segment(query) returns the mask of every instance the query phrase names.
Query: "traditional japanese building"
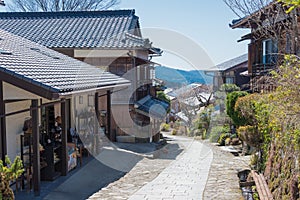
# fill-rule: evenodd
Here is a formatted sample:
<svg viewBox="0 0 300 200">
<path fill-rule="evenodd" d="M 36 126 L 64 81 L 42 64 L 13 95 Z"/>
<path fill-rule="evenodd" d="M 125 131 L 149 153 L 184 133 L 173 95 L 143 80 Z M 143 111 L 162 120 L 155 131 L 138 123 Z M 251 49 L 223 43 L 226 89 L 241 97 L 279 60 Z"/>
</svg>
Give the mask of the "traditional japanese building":
<svg viewBox="0 0 300 200">
<path fill-rule="evenodd" d="M 73 142 L 69 131 L 71 129 L 80 131 L 83 127 L 90 132 L 87 134 L 99 135 L 97 119 L 99 110 L 99 94 L 105 93 L 108 99 L 115 89 L 121 90 L 129 86 L 131 82 L 109 72 L 106 72 L 98 68 L 52 50 L 28 40 L 2 30 L 0 30 L 0 150 L 1 159 L 4 160 L 6 154 L 11 158 L 21 154 L 26 169 L 30 170 L 33 175 L 34 191 L 39 194 L 41 180 L 53 180 L 59 175 L 65 175 L 69 172 L 68 142 Z M 102 105 L 110 112 L 110 100 L 106 105 Z"/>
<path fill-rule="evenodd" d="M 109 99 L 106 93 L 99 93 L 100 105 L 100 116 L 99 120 L 101 125 L 110 139 L 114 141 L 122 136 L 130 136 L 132 141 L 148 141 L 157 140 L 158 133 L 154 126 L 157 127 L 162 116 L 158 119 L 150 115 L 150 107 L 145 111 L 145 107 L 141 110 L 141 102 L 152 102 L 148 105 L 154 105 L 158 104 L 163 111 L 167 109 L 166 104 L 155 98 L 156 93 L 154 85 L 154 68 L 156 64 L 151 61 L 151 58 L 163 54 L 161 50 L 152 46 L 152 44 L 149 40 L 142 37 L 139 20 L 134 10 L 117 10 L 115 11 L 91 11 L 69 12 L 50 12 L 0 13 L 0 28 L 12 33 L 28 39 L 59 52 L 115 74 L 131 80 L 131 85 L 123 94 L 113 95 Z M 101 106 L 106 104 L 108 98 L 111 102 L 112 106 L 112 112 L 108 112 L 106 108 Z M 144 131 L 136 131 L 135 126 L 142 127 L 147 127 Z M 111 127 L 107 121 L 111 119 Z M 141 132 L 144 134 L 138 135 Z"/>
</svg>

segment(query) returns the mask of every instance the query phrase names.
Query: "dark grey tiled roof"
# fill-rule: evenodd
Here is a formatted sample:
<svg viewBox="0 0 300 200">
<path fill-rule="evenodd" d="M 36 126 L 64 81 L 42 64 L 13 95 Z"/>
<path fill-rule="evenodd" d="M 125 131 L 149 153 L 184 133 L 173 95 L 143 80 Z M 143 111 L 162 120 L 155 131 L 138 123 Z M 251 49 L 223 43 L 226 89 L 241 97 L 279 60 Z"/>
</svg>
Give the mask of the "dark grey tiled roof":
<svg viewBox="0 0 300 200">
<path fill-rule="evenodd" d="M 0 30 L 0 74 L 9 75 L 13 79 L 26 82 L 52 92 L 53 93 L 62 93 L 78 91 L 89 89 L 95 89 L 107 86 L 113 86 L 120 84 L 128 84 L 129 81 L 118 76 L 102 70 L 75 59 L 69 57 L 30 41 L 2 30 Z"/>
<path fill-rule="evenodd" d="M 153 118 L 163 119 L 165 116 L 169 107 L 169 103 L 148 95 L 148 96 L 145 97 L 137 102 L 138 107 L 137 109 L 141 111 L 148 116 L 155 117 Z"/>
<path fill-rule="evenodd" d="M 215 66 L 205 71 L 224 71 L 231 68 L 243 63 L 247 62 L 248 60 L 248 54 L 244 54 L 240 56 L 229 60 Z"/>
<path fill-rule="evenodd" d="M 50 12 L 12 12 L 0 13 L 0 28 L 12 33 L 28 39 L 50 48 L 61 47 L 73 48 L 74 47 L 82 48 L 86 47 L 93 48 L 142 48 L 145 46 L 149 45 L 149 40 L 141 38 L 138 30 L 138 33 L 134 32 L 134 28 L 139 28 L 139 22 L 134 10 L 117 10 L 115 11 L 82 11 Z"/>
</svg>

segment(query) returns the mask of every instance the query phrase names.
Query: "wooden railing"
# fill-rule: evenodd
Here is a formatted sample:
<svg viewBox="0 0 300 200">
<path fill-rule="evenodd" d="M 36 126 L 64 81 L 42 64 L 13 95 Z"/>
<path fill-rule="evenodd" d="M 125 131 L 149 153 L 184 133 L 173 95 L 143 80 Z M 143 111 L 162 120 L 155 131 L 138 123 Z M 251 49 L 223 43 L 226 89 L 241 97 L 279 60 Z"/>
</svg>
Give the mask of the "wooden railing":
<svg viewBox="0 0 300 200">
<path fill-rule="evenodd" d="M 264 174 L 259 174 L 255 171 L 253 170 L 252 169 L 251 174 L 255 183 L 260 200 L 272 200 L 274 199 L 269 188 L 265 179 L 263 175 Z"/>
</svg>

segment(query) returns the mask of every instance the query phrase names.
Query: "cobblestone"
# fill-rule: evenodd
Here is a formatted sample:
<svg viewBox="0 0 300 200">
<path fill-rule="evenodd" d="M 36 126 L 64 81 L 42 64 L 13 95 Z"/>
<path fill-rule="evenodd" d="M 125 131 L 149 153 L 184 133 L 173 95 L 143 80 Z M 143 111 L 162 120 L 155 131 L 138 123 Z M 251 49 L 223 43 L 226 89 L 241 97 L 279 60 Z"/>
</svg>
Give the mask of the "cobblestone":
<svg viewBox="0 0 300 200">
<path fill-rule="evenodd" d="M 241 200 L 243 199 L 241 191 L 239 187 L 239 180 L 237 174 L 240 170 L 244 169 L 249 168 L 249 157 L 247 156 L 237 157 L 232 154 L 228 152 L 223 151 L 218 147 L 212 144 L 207 143 L 213 151 L 214 157 L 210 170 L 209 175 L 203 195 L 203 199 L 208 200 L 212 199 L 233 200 Z"/>
<path fill-rule="evenodd" d="M 186 143 L 180 143 L 169 141 L 167 145 L 158 151 L 153 152 L 155 159 L 150 159 L 147 157 L 143 158 L 140 162 L 138 162 L 134 168 L 123 177 L 97 192 L 90 197 L 89 196 L 89 200 L 94 200 L 98 199 L 105 200 L 110 200 L 127 199 L 133 194 L 145 185 L 147 184 L 157 177 L 173 160 L 175 158 L 186 148 Z M 144 195 L 136 196 L 136 199 L 145 199 Z M 155 197 L 149 197 L 149 199 L 154 198 Z"/>
<path fill-rule="evenodd" d="M 197 149 L 203 151 L 198 147 L 189 151 L 189 155 L 185 153 L 190 149 L 192 139 L 188 138 L 186 140 L 168 141 L 168 144 L 162 149 L 153 153 L 154 157 L 153 159 L 146 157 L 137 163 L 135 167 L 123 177 L 97 192 L 88 199 L 93 200 L 99 199 L 106 200 L 128 199 L 133 200 L 160 200 L 177 199 L 184 200 L 197 199 L 236 200 L 243 199 L 238 182 L 237 172 L 248 167 L 249 157 L 236 157 L 231 154 L 220 149 L 220 148 L 209 143 L 204 142 L 205 152 L 212 152 L 211 161 L 209 161 L 207 156 L 203 153 L 196 153 Z M 201 156 L 197 159 L 192 156 L 186 156 L 196 154 Z M 193 165 L 189 163 L 194 162 Z"/>
</svg>

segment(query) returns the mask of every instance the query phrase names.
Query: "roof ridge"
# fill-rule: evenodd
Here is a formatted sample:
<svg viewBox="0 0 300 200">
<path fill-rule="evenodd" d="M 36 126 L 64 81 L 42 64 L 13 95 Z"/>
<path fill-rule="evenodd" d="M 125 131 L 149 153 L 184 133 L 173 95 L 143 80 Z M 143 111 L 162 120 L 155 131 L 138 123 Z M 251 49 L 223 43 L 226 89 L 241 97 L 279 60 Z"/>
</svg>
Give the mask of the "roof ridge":
<svg viewBox="0 0 300 200">
<path fill-rule="evenodd" d="M 135 16 L 135 9 L 124 9 L 120 10 L 110 10 L 90 11 L 67 11 L 47 12 L 0 12 L 0 17 L 16 18 L 33 17 L 50 18 L 69 17 L 77 17 L 96 16 L 112 16 L 110 15 L 117 16 Z"/>
</svg>

